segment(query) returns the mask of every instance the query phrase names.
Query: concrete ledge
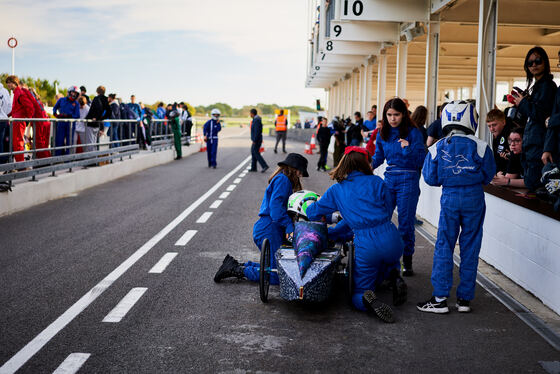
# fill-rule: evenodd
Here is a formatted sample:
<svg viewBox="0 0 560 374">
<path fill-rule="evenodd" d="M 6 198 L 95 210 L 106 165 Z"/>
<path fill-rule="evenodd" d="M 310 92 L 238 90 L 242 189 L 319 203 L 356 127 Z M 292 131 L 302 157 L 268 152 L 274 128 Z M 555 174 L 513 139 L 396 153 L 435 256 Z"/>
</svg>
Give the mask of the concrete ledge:
<svg viewBox="0 0 560 374">
<path fill-rule="evenodd" d="M 13 188 L 13 192 L 0 193 L 0 216 L 11 214 L 51 200 L 57 199 L 140 171 L 146 169 L 173 161 L 175 156 L 173 148 L 167 150 L 154 152 L 146 151 L 133 155 L 132 159 L 116 160 L 112 164 L 84 169 L 80 169 L 70 173 L 61 173 L 55 177 L 43 176 L 36 182 L 29 182 L 17 183 Z M 183 158 L 199 151 L 199 143 L 194 143 L 190 147 L 182 146 Z"/>
</svg>

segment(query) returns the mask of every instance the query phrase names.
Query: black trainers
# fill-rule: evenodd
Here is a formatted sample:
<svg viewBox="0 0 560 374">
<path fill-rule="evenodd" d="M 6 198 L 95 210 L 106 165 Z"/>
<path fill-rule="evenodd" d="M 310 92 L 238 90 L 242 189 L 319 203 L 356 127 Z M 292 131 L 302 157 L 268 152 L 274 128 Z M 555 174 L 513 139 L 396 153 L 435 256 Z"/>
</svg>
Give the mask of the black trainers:
<svg viewBox="0 0 560 374">
<path fill-rule="evenodd" d="M 467 313 L 471 312 L 470 303 L 470 301 L 459 298 L 458 298 L 456 303 L 456 307 L 459 313 Z"/>
<path fill-rule="evenodd" d="M 432 298 L 427 301 L 418 303 L 417 308 L 419 311 L 432 313 L 441 314 L 449 313 L 449 309 L 447 305 L 447 300 L 444 300 L 440 302 L 437 302 L 435 296 L 432 297 Z"/>
<path fill-rule="evenodd" d="M 223 279 L 230 277 L 239 277 L 238 271 L 236 271 L 240 266 L 237 260 L 228 254 L 224 259 L 222 264 L 218 270 L 214 277 L 214 282 L 219 283 Z"/>
<path fill-rule="evenodd" d="M 402 275 L 407 277 L 415 275 L 412 267 L 412 255 L 403 255 L 403 268 Z"/>
<path fill-rule="evenodd" d="M 407 300 L 407 286 L 404 280 L 399 276 L 392 283 L 393 299 L 393 303 L 396 307 L 397 306 L 404 304 Z"/>
<path fill-rule="evenodd" d="M 374 292 L 370 290 L 368 290 L 363 293 L 362 300 L 367 309 L 372 312 L 380 319 L 384 322 L 389 323 L 394 323 L 394 318 L 392 309 L 386 304 L 378 300 Z"/>
</svg>

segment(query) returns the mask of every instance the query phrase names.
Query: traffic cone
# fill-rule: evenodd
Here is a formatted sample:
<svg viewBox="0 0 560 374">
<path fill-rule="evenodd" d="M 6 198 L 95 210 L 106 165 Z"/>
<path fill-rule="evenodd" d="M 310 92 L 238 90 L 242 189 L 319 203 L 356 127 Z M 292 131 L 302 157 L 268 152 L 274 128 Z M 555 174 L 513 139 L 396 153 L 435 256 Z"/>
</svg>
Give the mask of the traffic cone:
<svg viewBox="0 0 560 374">
<path fill-rule="evenodd" d="M 313 153 L 310 147 L 310 144 L 306 142 L 305 145 L 305 149 L 304 153 L 307 154 L 313 154 Z"/>
<path fill-rule="evenodd" d="M 203 138 L 199 135 L 198 136 L 199 138 L 198 139 L 200 140 L 201 144 L 199 151 L 200 152 L 206 152 L 207 148 Z"/>
<path fill-rule="evenodd" d="M 310 149 L 313 150 L 316 148 L 316 139 L 315 134 L 312 134 L 310 146 Z M 312 152 L 311 153 L 312 155 Z"/>
</svg>

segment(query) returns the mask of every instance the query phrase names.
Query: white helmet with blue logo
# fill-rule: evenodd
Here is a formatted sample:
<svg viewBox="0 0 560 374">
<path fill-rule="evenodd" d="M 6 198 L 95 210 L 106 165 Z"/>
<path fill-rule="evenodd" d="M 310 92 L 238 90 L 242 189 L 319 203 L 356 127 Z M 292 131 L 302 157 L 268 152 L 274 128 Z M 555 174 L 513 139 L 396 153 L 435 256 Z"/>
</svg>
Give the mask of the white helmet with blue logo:
<svg viewBox="0 0 560 374">
<path fill-rule="evenodd" d="M 475 134 L 478 124 L 478 115 L 474 106 L 471 102 L 460 100 L 453 101 L 446 105 L 442 113 L 441 119 L 442 125 L 442 131 L 445 136 L 452 130 L 455 129 L 461 130 L 473 135 Z"/>
</svg>

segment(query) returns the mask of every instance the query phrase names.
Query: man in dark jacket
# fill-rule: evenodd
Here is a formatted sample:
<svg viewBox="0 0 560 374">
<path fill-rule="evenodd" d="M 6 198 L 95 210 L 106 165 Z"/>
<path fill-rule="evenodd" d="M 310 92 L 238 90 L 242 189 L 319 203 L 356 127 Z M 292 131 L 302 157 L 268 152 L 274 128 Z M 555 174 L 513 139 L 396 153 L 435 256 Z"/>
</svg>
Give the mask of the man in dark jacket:
<svg viewBox="0 0 560 374">
<path fill-rule="evenodd" d="M 560 165 L 560 88 L 557 88 L 556 94 L 552 112 L 547 124 L 547 131 L 545 139 L 544 150 L 542 158 L 543 163 L 546 164 L 553 162 Z"/>
<path fill-rule="evenodd" d="M 252 159 L 250 172 L 257 172 L 257 162 L 261 165 L 262 171 L 260 172 L 264 173 L 269 167 L 264 159 L 260 153 L 260 148 L 263 142 L 262 131 L 263 130 L 261 117 L 257 115 L 257 109 L 250 109 L 250 115 L 252 118 L 251 127 L 251 138 L 252 142 L 251 149 L 251 153 Z"/>
<path fill-rule="evenodd" d="M 114 120 L 121 119 L 120 107 L 116 99 L 116 94 L 109 94 L 108 97 L 108 101 L 110 108 L 110 114 L 109 119 Z M 111 141 L 116 141 L 120 140 L 120 122 L 110 122 L 110 137 Z M 112 143 L 111 148 L 120 146 L 120 143 Z"/>
<path fill-rule="evenodd" d="M 103 120 L 110 118 L 111 109 L 109 106 L 108 100 L 105 94 L 105 86 L 99 86 L 96 91 L 98 95 L 93 100 L 89 111 L 86 118 L 95 121 L 86 123 L 85 140 L 87 144 L 97 143 L 98 136 L 103 134 L 104 125 Z M 95 146 L 89 145 L 84 147 L 86 152 L 95 150 Z"/>
<path fill-rule="evenodd" d="M 323 117 L 321 123 L 318 125 L 320 126 L 317 132 L 317 139 L 319 143 L 320 153 L 320 157 L 318 163 L 317 171 L 327 171 L 326 165 L 327 165 L 328 148 L 330 143 L 331 135 L 331 130 L 328 126 L 327 118 Z"/>
</svg>

